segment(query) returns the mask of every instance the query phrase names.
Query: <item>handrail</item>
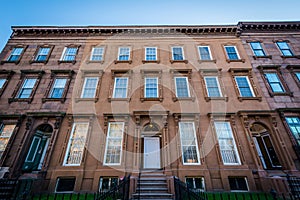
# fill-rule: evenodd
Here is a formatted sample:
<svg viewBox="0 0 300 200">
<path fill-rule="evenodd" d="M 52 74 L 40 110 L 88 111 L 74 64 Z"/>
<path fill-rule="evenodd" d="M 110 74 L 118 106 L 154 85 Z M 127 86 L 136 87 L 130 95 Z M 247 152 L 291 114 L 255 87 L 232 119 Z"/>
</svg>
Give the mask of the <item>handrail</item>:
<svg viewBox="0 0 300 200">
<path fill-rule="evenodd" d="M 174 181 L 175 195 L 175 200 L 189 199 L 190 200 L 205 200 L 207 199 L 205 194 L 206 193 L 202 192 L 197 193 L 192 190 L 194 189 L 189 188 L 188 185 L 187 185 L 178 178 L 176 177 L 174 177 Z"/>
</svg>

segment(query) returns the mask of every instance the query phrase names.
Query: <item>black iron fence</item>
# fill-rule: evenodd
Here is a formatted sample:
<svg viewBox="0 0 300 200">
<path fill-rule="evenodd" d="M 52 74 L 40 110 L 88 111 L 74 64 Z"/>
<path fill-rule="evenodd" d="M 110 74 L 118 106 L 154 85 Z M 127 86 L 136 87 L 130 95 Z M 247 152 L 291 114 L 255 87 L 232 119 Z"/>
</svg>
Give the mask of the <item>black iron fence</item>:
<svg viewBox="0 0 300 200">
<path fill-rule="evenodd" d="M 200 191 L 196 191 L 188 187 L 184 182 L 180 181 L 180 179 L 176 177 L 174 177 L 174 182 L 175 196 L 175 200 L 206 200 L 207 198 L 206 194 L 205 193 Z"/>
<path fill-rule="evenodd" d="M 298 177 L 292 177 L 288 175 L 287 174 L 287 179 L 291 194 L 294 197 L 292 198 L 299 199 L 300 199 L 300 178 Z"/>
</svg>

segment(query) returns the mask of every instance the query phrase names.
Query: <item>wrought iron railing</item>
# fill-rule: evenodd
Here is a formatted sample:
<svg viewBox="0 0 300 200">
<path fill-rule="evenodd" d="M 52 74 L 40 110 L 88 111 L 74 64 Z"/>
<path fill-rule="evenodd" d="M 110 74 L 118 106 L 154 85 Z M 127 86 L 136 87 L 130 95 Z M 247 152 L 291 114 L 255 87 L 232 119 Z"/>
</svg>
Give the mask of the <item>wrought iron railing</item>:
<svg viewBox="0 0 300 200">
<path fill-rule="evenodd" d="M 293 198 L 298 199 L 300 199 L 300 177 L 292 177 L 289 175 L 287 175 L 287 179 L 291 194 L 292 194 Z"/>
<path fill-rule="evenodd" d="M 207 198 L 205 193 L 200 191 L 197 192 L 197 193 L 191 188 L 190 188 L 183 182 L 178 178 L 176 177 L 174 177 L 174 182 L 175 196 L 175 200 L 206 200 Z"/>
<path fill-rule="evenodd" d="M 130 175 L 129 175 L 119 182 L 119 184 L 111 188 L 110 190 L 106 191 L 99 191 L 99 192 L 96 199 L 99 200 L 114 199 L 129 200 L 130 179 Z"/>
</svg>

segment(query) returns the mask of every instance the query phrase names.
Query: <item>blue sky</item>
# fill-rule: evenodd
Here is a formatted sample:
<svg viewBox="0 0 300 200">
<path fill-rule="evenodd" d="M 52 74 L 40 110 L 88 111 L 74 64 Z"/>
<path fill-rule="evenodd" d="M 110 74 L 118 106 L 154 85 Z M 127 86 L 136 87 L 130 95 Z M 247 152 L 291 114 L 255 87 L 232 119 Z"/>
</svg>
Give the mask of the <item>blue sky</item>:
<svg viewBox="0 0 300 200">
<path fill-rule="evenodd" d="M 254 0 L 250 1 L 236 0 L 212 0 L 208 1 L 198 0 L 105 0 L 51 0 L 47 1 L 35 0 L 1 0 L 0 19 L 0 50 L 2 50 L 11 33 L 11 26 L 15 26 L 58 25 L 133 25 L 170 24 L 168 25 L 179 24 L 184 25 L 231 24 L 235 24 L 239 21 L 300 21 L 300 0 Z"/>
</svg>

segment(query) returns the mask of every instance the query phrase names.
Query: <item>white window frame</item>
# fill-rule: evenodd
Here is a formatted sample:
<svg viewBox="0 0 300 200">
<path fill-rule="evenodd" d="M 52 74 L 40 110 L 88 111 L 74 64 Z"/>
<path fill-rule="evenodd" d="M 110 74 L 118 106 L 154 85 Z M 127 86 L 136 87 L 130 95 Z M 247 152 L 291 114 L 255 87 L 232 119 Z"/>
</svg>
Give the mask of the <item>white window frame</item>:
<svg viewBox="0 0 300 200">
<path fill-rule="evenodd" d="M 158 77 L 145 77 L 144 92 L 144 98 L 159 98 L 159 86 Z M 154 97 L 148 97 L 147 94 L 147 89 L 146 84 L 147 86 L 147 80 L 149 79 L 155 79 L 156 81 L 156 86 L 157 84 L 156 91 L 156 96 Z"/>
<path fill-rule="evenodd" d="M 30 98 L 30 97 L 35 86 L 38 80 L 38 78 L 34 78 L 28 77 L 29 78 L 25 78 L 22 84 L 22 87 L 19 89 L 17 97 L 19 99 L 26 99 Z M 26 80 L 30 80 L 28 79 L 35 79 L 35 82 L 32 88 L 25 88 L 26 89 L 31 89 L 31 91 L 28 97 L 26 98 L 21 98 L 20 96 L 22 92 L 23 88 L 24 89 L 26 82 Z"/>
<path fill-rule="evenodd" d="M 90 57 L 90 61 L 102 61 L 104 60 L 104 54 L 105 48 L 103 47 L 92 47 L 91 56 Z M 95 54 L 95 49 L 102 49 L 102 54 Z M 93 57 L 94 56 L 101 56 L 101 59 L 99 60 L 94 60 Z"/>
<path fill-rule="evenodd" d="M 22 54 L 24 50 L 24 47 L 14 47 L 11 51 L 9 56 L 7 57 L 7 61 L 12 62 L 14 62 L 19 61 Z M 17 49 L 22 49 L 21 52 L 16 54 L 15 52 L 14 54 L 14 50 Z M 18 56 L 16 60 L 11 60 L 12 55 L 13 56 Z"/>
<path fill-rule="evenodd" d="M 80 163 L 73 164 L 69 164 L 67 163 L 70 152 L 71 153 L 70 151 L 71 145 L 73 141 L 74 140 L 71 141 L 72 138 L 73 140 L 73 136 L 74 134 L 75 128 L 77 125 L 84 124 L 87 126 L 86 132 L 85 139 L 84 143 L 86 143 L 88 133 L 89 129 L 89 123 L 87 122 L 77 122 L 73 123 L 73 125 L 72 130 L 69 137 L 68 144 L 65 154 L 64 160 L 63 162 L 63 166 L 80 166 L 84 155 L 82 154 L 84 154 L 84 150 L 85 146 L 83 146 L 81 158 Z"/>
<path fill-rule="evenodd" d="M 191 96 L 190 92 L 189 85 L 188 77 L 174 77 L 175 85 L 176 98 L 190 98 Z M 178 97 L 177 83 L 176 79 L 178 79 L 179 78 L 184 78 L 186 82 L 187 86 L 186 90 L 187 89 L 188 96 L 186 97 Z"/>
<path fill-rule="evenodd" d="M 45 62 L 46 61 L 51 50 L 51 47 L 46 47 L 40 46 L 42 47 L 39 47 L 38 51 L 35 57 L 34 61 L 41 62 Z M 42 49 L 49 49 L 47 54 L 42 54 L 42 50 L 41 52 Z M 39 56 L 45 56 L 45 59 L 41 60 L 38 60 Z"/>
<path fill-rule="evenodd" d="M 270 87 L 272 92 L 275 93 L 286 93 L 286 90 L 277 72 L 271 72 L 265 71 L 264 74 L 266 80 Z M 275 74 L 278 81 L 276 82 L 270 82 L 268 78 L 267 79 L 267 74 Z M 279 83 L 280 87 L 281 87 L 282 91 L 274 91 L 273 87 L 272 86 L 273 83 Z"/>
<path fill-rule="evenodd" d="M 232 129 L 230 122 L 222 121 L 215 121 L 214 124 L 216 134 L 219 145 L 220 154 L 222 159 L 223 164 L 226 165 L 241 165 L 240 157 L 239 154 L 236 144 Z M 233 150 L 234 150 L 237 161 L 236 163 L 227 163 L 225 162 L 221 151 L 222 151 L 220 143 L 219 131 L 218 130 L 216 124 L 221 124 L 221 122 L 223 127 L 225 122 L 229 128 L 230 134 L 232 140 Z M 228 137 L 227 139 L 229 139 Z"/>
<path fill-rule="evenodd" d="M 98 85 L 99 81 L 99 77 L 85 77 L 84 83 L 82 89 L 81 94 L 81 98 L 85 99 L 85 98 L 89 99 L 90 98 L 95 98 Z M 93 97 L 84 97 L 84 92 L 86 88 L 86 84 L 88 79 L 97 79 L 97 81 L 95 85 L 94 92 L 94 93 Z"/>
<path fill-rule="evenodd" d="M 104 156 L 104 160 L 103 165 L 112 166 L 114 166 L 121 165 L 122 161 L 123 146 L 124 130 L 125 123 L 123 122 L 109 122 L 109 123 L 106 139 L 105 151 Z M 122 129 L 122 138 L 118 137 L 118 139 L 121 139 L 120 152 L 120 159 L 118 163 L 108 163 L 106 162 L 107 154 L 109 139 L 113 138 L 114 137 L 110 137 L 110 134 L 111 124 L 121 124 L 122 128 L 121 131 Z"/>
<path fill-rule="evenodd" d="M 204 177 L 192 176 L 186 176 L 185 178 L 185 182 L 187 186 L 187 179 L 193 179 L 193 188 L 189 188 L 196 191 L 205 191 L 205 182 Z M 201 179 L 201 182 L 203 186 L 203 189 L 199 188 L 196 188 L 196 184 L 195 179 Z"/>
<path fill-rule="evenodd" d="M 226 54 L 228 60 L 240 60 L 241 58 L 238 51 L 236 46 L 234 45 L 225 45 L 224 47 Z M 226 47 L 234 47 L 236 55 L 237 55 L 237 59 L 230 59 L 230 58 L 227 51 Z"/>
<path fill-rule="evenodd" d="M 63 98 L 65 89 L 68 81 L 68 78 L 62 77 L 59 77 L 55 78 L 55 79 L 52 86 L 51 90 L 49 94 L 49 98 Z M 63 89 L 63 91 L 61 97 L 52 97 L 54 89 Z M 56 81 L 59 79 L 65 79 L 65 83 L 63 87 L 55 87 Z"/>
<path fill-rule="evenodd" d="M 199 165 L 201 164 L 199 151 L 197 137 L 196 133 L 195 128 L 194 122 L 186 121 L 184 122 L 179 122 L 180 141 L 181 149 L 182 161 L 183 165 Z M 184 155 L 183 146 L 187 146 L 188 145 L 183 145 L 182 142 L 182 138 L 184 138 L 184 131 L 182 129 L 182 125 L 183 123 L 187 123 L 192 124 L 193 130 L 194 139 L 195 145 L 192 146 L 195 146 L 197 155 L 198 162 L 192 163 L 185 163 L 184 160 Z M 190 144 L 189 146 L 191 146 Z"/>
<path fill-rule="evenodd" d="M 246 98 L 249 96 L 243 96 L 240 90 L 240 87 L 237 80 L 235 79 L 238 77 L 245 77 L 246 79 L 251 92 L 252 96 L 248 98 L 255 97 L 255 93 L 254 92 L 251 84 L 249 80 L 248 76 L 234 76 L 235 81 L 240 95 L 242 97 Z"/>
<path fill-rule="evenodd" d="M 198 47 L 198 51 L 200 60 L 202 61 L 205 60 L 203 61 L 208 60 L 213 60 L 212 54 L 211 53 L 210 46 L 206 45 L 201 45 L 199 46 Z M 210 59 L 204 59 L 201 57 L 201 53 L 200 48 L 203 47 L 205 48 L 206 46 L 208 49 Z"/>
<path fill-rule="evenodd" d="M 179 61 L 184 61 L 185 59 L 184 50 L 183 46 L 172 46 L 172 60 Z M 175 60 L 174 57 L 174 48 L 180 48 L 182 52 L 182 60 Z"/>
<path fill-rule="evenodd" d="M 223 97 L 223 96 L 219 82 L 219 78 L 216 76 L 204 76 L 205 86 L 206 86 L 207 96 L 211 98 L 216 98 Z M 220 96 L 210 96 L 207 82 L 206 78 L 215 78 L 216 82 L 217 80 L 217 85 Z"/>
<path fill-rule="evenodd" d="M 42 139 L 41 137 L 34 136 L 30 147 L 26 157 L 25 162 L 33 162 L 36 156 L 36 154 L 39 148 L 38 148 Z M 38 141 L 38 145 L 37 143 L 36 148 L 31 160 L 28 160 L 28 158 L 33 147 L 34 141 L 36 138 Z"/>
<path fill-rule="evenodd" d="M 148 61 L 157 61 L 157 47 L 145 47 L 145 60 Z M 147 57 L 148 53 L 147 55 L 147 49 L 151 49 L 149 48 L 154 48 L 155 50 L 155 59 L 153 60 L 148 60 Z M 152 53 L 151 56 L 153 56 Z"/>
<path fill-rule="evenodd" d="M 254 56 L 258 57 L 262 57 L 266 56 L 266 53 L 261 43 L 262 42 L 256 41 L 252 41 L 254 42 L 250 42 L 249 44 L 251 48 L 254 55 Z M 251 45 L 254 43 L 259 43 L 260 47 L 260 49 L 253 49 L 255 48 Z M 256 51 L 257 51 L 260 50 L 263 52 L 263 55 L 256 55 Z"/>
<path fill-rule="evenodd" d="M 64 47 L 64 49 L 60 59 L 60 61 L 64 61 L 71 62 L 76 60 L 76 56 L 78 52 L 78 47 Z M 66 60 L 65 57 L 68 56 L 70 56 L 66 54 L 68 48 L 69 49 L 70 48 L 72 48 L 76 49 L 76 51 L 75 55 L 71 54 L 71 56 L 74 56 L 74 59 L 72 60 Z"/>
<path fill-rule="evenodd" d="M 112 98 L 127 98 L 128 94 L 128 81 L 129 81 L 128 77 L 115 77 L 114 80 L 113 96 Z M 117 86 L 116 82 L 117 84 L 117 79 L 126 79 L 126 96 L 124 97 L 115 97 L 116 93 L 116 84 Z M 123 87 L 122 89 L 124 89 Z"/>
<path fill-rule="evenodd" d="M 298 146 L 300 146 L 300 128 L 297 127 L 300 127 L 300 118 L 297 116 L 286 116 L 285 119 L 290 131 L 292 134 Z M 290 122 L 291 121 L 293 122 Z"/>
<path fill-rule="evenodd" d="M 8 80 L 5 78 L 0 78 L 0 89 L 3 89 L 3 86 L 6 84 L 4 83 Z"/>
<path fill-rule="evenodd" d="M 118 61 L 130 61 L 131 59 L 131 47 L 125 46 L 121 47 L 119 47 L 118 50 Z M 127 55 L 127 54 L 121 54 L 123 55 L 119 54 L 121 53 L 121 49 L 123 48 L 127 48 L 128 50 L 128 58 L 127 60 L 120 60 L 120 56 L 125 55 Z"/>
</svg>

